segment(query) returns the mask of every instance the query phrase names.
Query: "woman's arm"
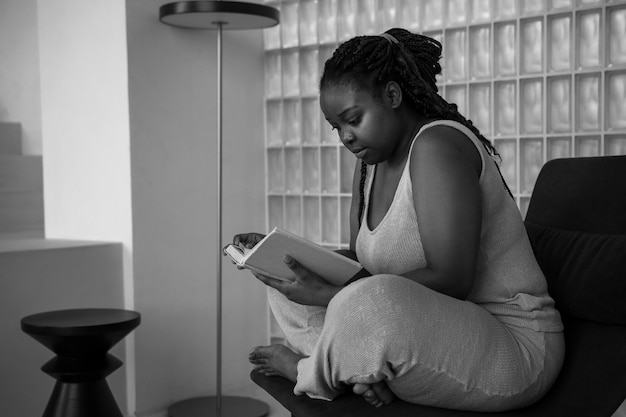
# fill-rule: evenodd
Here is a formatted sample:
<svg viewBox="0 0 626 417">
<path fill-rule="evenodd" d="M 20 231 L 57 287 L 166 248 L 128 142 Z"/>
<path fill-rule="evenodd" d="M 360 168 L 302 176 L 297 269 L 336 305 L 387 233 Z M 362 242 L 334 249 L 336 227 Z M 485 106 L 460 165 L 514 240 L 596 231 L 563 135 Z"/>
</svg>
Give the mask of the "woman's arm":
<svg viewBox="0 0 626 417">
<path fill-rule="evenodd" d="M 443 126 L 435 126 L 423 132 L 413 147 L 410 170 L 414 203 L 427 264 L 426 268 L 412 271 L 402 275 L 439 292 L 464 300 L 469 294 L 474 282 L 481 230 L 482 212 L 479 184 L 481 165 L 480 155 L 469 138 L 456 129 Z"/>
<path fill-rule="evenodd" d="M 356 253 L 356 240 L 359 229 L 359 218 L 360 192 L 361 168 L 361 160 L 357 160 L 354 171 L 352 187 L 352 194 L 351 205 L 349 214 L 350 236 L 350 245 L 349 247 L 352 252 Z"/>
</svg>

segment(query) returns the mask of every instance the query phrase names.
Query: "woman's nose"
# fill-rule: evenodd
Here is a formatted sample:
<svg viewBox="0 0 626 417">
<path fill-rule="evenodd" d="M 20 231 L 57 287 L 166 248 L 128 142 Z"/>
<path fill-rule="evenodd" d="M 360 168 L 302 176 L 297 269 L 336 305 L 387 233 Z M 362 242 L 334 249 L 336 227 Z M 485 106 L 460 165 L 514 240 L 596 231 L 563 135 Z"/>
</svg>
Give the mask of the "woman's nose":
<svg viewBox="0 0 626 417">
<path fill-rule="evenodd" d="M 354 137 L 353 133 L 348 130 L 345 130 L 341 132 L 341 136 L 340 137 L 341 141 L 345 144 L 347 144 L 353 141 L 354 141 L 355 137 Z"/>
</svg>

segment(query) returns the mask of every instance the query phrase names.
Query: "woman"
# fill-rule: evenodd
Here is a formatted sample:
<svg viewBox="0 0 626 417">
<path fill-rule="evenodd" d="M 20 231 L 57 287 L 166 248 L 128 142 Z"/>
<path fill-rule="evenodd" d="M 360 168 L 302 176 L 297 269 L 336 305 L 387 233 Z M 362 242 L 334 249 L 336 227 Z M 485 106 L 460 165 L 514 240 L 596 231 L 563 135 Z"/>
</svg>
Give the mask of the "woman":
<svg viewBox="0 0 626 417">
<path fill-rule="evenodd" d="M 376 407 L 389 403 L 396 397 L 418 404 L 475 411 L 500 411 L 530 405 L 547 392 L 561 368 L 564 349 L 561 318 L 547 291 L 546 281 L 534 257 L 519 211 L 495 163 L 496 151 L 487 139 L 451 105 L 438 95 L 435 76 L 440 73 L 441 44 L 435 40 L 400 29 L 392 29 L 381 35 L 356 37 L 342 44 L 326 63 L 320 85 L 320 107 L 331 126 L 337 130 L 342 143 L 362 161 L 355 171 L 350 219 L 351 231 L 350 248 L 372 276 L 336 288 L 287 257 L 286 261 L 299 278 L 290 284 L 257 275 L 269 288 L 270 306 L 287 339 L 288 346 L 276 345 L 255 348 L 249 359 L 260 373 L 285 376 L 296 383 L 294 393 L 330 400 L 350 387 Z M 244 234 L 235 236 L 235 243 L 254 245 L 262 235 Z"/>
</svg>

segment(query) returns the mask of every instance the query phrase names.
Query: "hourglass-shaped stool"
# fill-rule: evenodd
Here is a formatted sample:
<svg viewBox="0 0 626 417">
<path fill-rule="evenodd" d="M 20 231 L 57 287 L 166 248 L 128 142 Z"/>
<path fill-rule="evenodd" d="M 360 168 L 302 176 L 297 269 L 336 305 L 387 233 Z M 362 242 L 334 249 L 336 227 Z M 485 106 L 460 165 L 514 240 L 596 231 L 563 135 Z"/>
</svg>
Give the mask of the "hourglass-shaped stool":
<svg viewBox="0 0 626 417">
<path fill-rule="evenodd" d="M 40 313 L 28 316 L 21 320 L 21 329 L 58 355 L 42 366 L 43 371 L 57 380 L 53 391 L 42 417 L 77 417 L 81 416 L 100 417 L 123 417 L 105 378 L 121 366 L 123 362 L 107 352 L 140 324 L 140 314 L 133 311 L 117 309 L 71 309 Z"/>
</svg>

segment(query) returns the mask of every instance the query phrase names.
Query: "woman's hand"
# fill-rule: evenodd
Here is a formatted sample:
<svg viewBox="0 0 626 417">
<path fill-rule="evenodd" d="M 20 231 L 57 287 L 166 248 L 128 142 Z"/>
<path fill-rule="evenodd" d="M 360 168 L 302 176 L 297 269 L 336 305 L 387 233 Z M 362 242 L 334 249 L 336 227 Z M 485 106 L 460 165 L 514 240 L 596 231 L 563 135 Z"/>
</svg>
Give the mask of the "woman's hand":
<svg viewBox="0 0 626 417">
<path fill-rule="evenodd" d="M 256 245 L 260 241 L 266 236 L 258 233 L 244 233 L 242 234 L 238 234 L 233 237 L 233 241 L 232 245 L 236 246 L 240 248 L 245 248 L 250 249 Z M 222 250 L 222 254 L 226 257 L 226 248 L 230 245 L 226 245 Z M 240 266 L 237 266 L 237 269 L 244 269 Z M 235 263 L 233 260 L 232 262 L 234 265 Z"/>
<path fill-rule="evenodd" d="M 337 286 L 330 284 L 314 273 L 310 271 L 301 265 L 294 259 L 286 255 L 284 261 L 289 268 L 293 271 L 296 276 L 295 280 L 291 281 L 282 281 L 259 274 L 253 273 L 258 279 L 267 285 L 279 291 L 290 300 L 299 304 L 307 305 L 322 306 L 326 307 L 330 301 L 343 287 Z"/>
<path fill-rule="evenodd" d="M 249 249 L 253 247 L 266 236 L 258 233 L 244 233 L 242 234 L 238 234 L 233 237 L 233 245 L 241 247 L 244 247 Z"/>
</svg>

